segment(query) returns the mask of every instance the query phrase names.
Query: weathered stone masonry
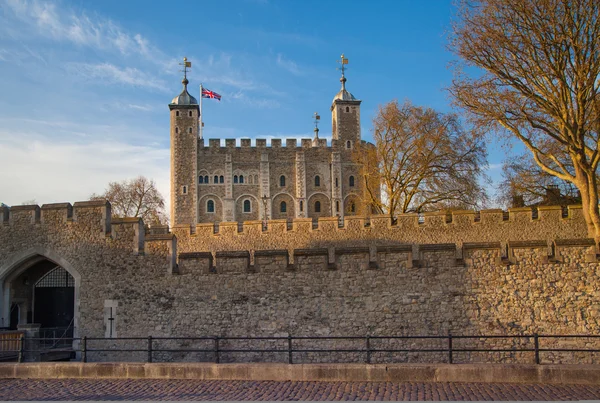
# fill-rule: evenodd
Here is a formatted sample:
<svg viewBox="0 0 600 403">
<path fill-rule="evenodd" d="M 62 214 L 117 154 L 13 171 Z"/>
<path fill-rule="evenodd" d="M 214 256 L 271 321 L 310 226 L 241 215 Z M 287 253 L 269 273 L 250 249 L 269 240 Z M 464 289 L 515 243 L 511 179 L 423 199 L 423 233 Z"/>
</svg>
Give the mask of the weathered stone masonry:
<svg viewBox="0 0 600 403">
<path fill-rule="evenodd" d="M 87 202 L 83 203 L 0 208 L 0 278 L 3 284 L 2 313 L 7 318 L 11 276 L 24 271 L 33 258 L 45 257 L 69 270 L 76 280 L 76 336 L 103 337 L 107 328 L 104 313 L 106 301 L 117 304 L 117 336 L 308 335 L 497 334 L 561 333 L 566 334 L 599 334 L 600 276 L 595 243 L 585 238 L 585 228 L 579 208 L 570 208 L 566 219 L 559 208 L 540 209 L 537 219 L 523 209 L 511 210 L 506 218 L 502 211 L 462 212 L 452 216 L 426 215 L 421 225 L 417 216 L 404 215 L 394 227 L 386 217 L 346 219 L 342 229 L 334 219 L 320 219 L 316 229 L 307 219 L 295 220 L 289 231 L 285 222 L 272 221 L 265 232 L 257 222 L 246 222 L 239 233 L 237 225 L 223 223 L 217 231 L 200 224 L 192 236 L 188 228 L 174 228 L 172 234 L 160 229 L 147 231 L 139 219 L 111 220 L 109 203 Z M 568 362 L 598 362 L 591 354 L 546 356 L 544 360 Z M 229 356 L 222 360 L 282 360 L 275 356 Z M 209 356 L 177 356 L 164 354 L 164 359 L 213 359 Z M 481 354 L 464 355 L 456 360 L 473 361 L 483 358 Z M 405 360 L 428 360 L 432 357 L 406 356 Z M 384 362 L 393 358 L 382 353 L 375 359 Z M 308 361 L 319 359 L 308 354 L 296 359 Z M 131 360 L 143 360 L 145 355 L 130 355 Z M 577 342 L 590 347 L 592 342 L 587 339 Z M 493 358 L 508 361 L 517 357 Z M 328 357 L 333 361 L 349 357 Z"/>
</svg>

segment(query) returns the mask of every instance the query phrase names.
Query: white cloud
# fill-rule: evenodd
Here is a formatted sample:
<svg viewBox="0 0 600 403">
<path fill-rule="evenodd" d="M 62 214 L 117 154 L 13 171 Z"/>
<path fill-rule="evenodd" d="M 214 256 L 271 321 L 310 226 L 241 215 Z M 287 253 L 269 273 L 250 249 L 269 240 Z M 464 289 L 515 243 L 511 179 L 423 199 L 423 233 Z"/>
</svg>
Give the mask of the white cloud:
<svg viewBox="0 0 600 403">
<path fill-rule="evenodd" d="M 128 67 L 121 68 L 109 63 L 94 64 L 82 63 L 70 63 L 66 66 L 69 71 L 87 79 L 94 80 L 100 80 L 106 83 L 117 84 L 123 84 L 152 89 L 167 93 L 173 92 L 166 86 L 164 81 L 137 69 Z"/>
<path fill-rule="evenodd" d="M 98 16 L 92 17 L 82 13 L 76 13 L 68 9 L 58 9 L 55 4 L 36 0 L 6 0 L 7 9 L 11 10 L 14 16 L 19 20 L 19 24 L 29 26 L 37 30 L 37 34 L 59 41 L 68 41 L 80 46 L 85 46 L 101 50 L 114 51 L 124 55 L 134 54 L 143 56 L 159 65 L 166 66 L 169 62 L 167 57 L 140 34 L 130 34 L 124 30 L 112 21 Z M 15 31 L 6 27 L 6 31 Z"/>
<path fill-rule="evenodd" d="M 97 141 L 86 144 L 59 142 L 27 135 L 11 136 L 0 135 L 0 157 L 3 167 L 0 171 L 0 181 L 3 185 L 0 201 L 9 205 L 19 204 L 26 200 L 35 199 L 39 204 L 43 203 L 86 200 L 93 193 L 102 192 L 110 181 L 118 181 L 142 175 L 155 180 L 158 188 L 168 203 L 169 195 L 169 149 L 157 147 L 131 145 L 119 142 Z"/>
<path fill-rule="evenodd" d="M 300 76 L 304 74 L 304 73 L 298 66 L 294 61 L 285 59 L 281 53 L 278 53 L 276 61 L 277 65 L 281 67 L 291 73 L 295 75 Z"/>
</svg>

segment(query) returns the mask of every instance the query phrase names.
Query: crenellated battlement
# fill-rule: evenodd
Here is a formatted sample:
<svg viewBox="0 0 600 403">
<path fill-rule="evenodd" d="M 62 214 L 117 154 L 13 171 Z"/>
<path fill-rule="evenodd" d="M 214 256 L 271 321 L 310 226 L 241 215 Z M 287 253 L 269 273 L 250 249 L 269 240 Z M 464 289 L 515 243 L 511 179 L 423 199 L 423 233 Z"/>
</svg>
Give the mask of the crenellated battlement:
<svg viewBox="0 0 600 403">
<path fill-rule="evenodd" d="M 403 244 L 391 246 L 339 247 L 285 250 L 255 250 L 207 252 L 183 253 L 179 255 L 179 274 L 232 274 L 295 271 L 333 271 L 393 269 L 411 269 L 473 266 L 476 262 L 480 265 L 484 262 L 489 265 L 496 266 L 557 264 L 570 263 L 575 260 L 588 263 L 598 263 L 598 249 L 593 239 L 577 239 L 550 241 L 544 240 L 507 242 L 507 244 L 478 242 L 459 245 L 454 243 L 438 244 Z"/>
<path fill-rule="evenodd" d="M 587 247 L 586 261 L 595 262 L 596 246 L 592 240 L 587 239 L 586 227 L 580 206 L 524 208 L 497 210 L 438 212 L 399 215 L 394 223 L 387 215 L 365 217 L 357 216 L 321 218 L 317 220 L 308 219 L 232 222 L 223 222 L 219 224 L 198 224 L 193 232 L 189 226 L 175 226 L 171 231 L 165 226 L 146 227 L 140 218 L 112 218 L 110 204 L 105 200 L 69 203 L 4 207 L 0 209 L 0 229 L 21 229 L 27 231 L 63 232 L 71 239 L 87 239 L 110 243 L 116 247 L 130 250 L 133 255 L 159 254 L 169 259 L 170 272 L 177 272 L 177 248 L 181 253 L 178 258 L 184 260 L 183 273 L 188 259 L 210 259 L 199 265 L 210 271 L 242 272 L 256 270 L 253 266 L 289 269 L 293 267 L 320 267 L 332 269 L 348 256 L 352 256 L 351 261 L 361 261 L 365 268 L 379 268 L 382 254 L 388 254 L 398 264 L 400 255 L 405 257 L 407 267 L 427 265 L 429 253 L 447 255 L 444 259 L 459 265 L 468 260 L 472 250 L 489 249 L 498 250 L 498 264 L 509 264 L 518 260 L 520 255 L 514 252 L 524 248 L 542 250 L 540 262 L 556 262 L 561 250 L 574 245 Z"/>
<path fill-rule="evenodd" d="M 200 149 L 214 150 L 221 149 L 225 150 L 244 149 L 254 149 L 258 150 L 267 149 L 285 149 L 300 150 L 314 148 L 330 149 L 338 147 L 338 140 L 332 140 L 329 145 L 326 139 L 318 139 L 315 141 L 309 138 L 300 139 L 300 142 L 295 138 L 286 139 L 284 144 L 281 139 L 272 139 L 269 145 L 266 139 L 217 139 L 211 138 L 206 144 L 205 139 L 198 139 L 198 145 Z"/>
</svg>

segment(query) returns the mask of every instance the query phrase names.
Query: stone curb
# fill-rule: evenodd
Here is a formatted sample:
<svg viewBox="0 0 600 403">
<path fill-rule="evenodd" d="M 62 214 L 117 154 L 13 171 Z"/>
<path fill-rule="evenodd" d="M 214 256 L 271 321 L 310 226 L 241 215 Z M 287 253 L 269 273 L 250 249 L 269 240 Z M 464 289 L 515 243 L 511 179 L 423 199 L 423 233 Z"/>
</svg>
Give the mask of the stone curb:
<svg viewBox="0 0 600 403">
<path fill-rule="evenodd" d="M 382 364 L 369 365 L 365 364 L 226 364 L 200 363 L 88 363 L 63 362 L 59 363 L 0 363 L 0 379 L 18 378 L 26 379 L 93 378 L 117 379 L 121 378 L 136 379 L 169 379 L 283 381 L 359 381 L 382 382 L 456 382 L 511 383 L 573 384 L 600 385 L 600 365 L 526 365 L 494 364 L 393 364 L 388 365 Z"/>
</svg>

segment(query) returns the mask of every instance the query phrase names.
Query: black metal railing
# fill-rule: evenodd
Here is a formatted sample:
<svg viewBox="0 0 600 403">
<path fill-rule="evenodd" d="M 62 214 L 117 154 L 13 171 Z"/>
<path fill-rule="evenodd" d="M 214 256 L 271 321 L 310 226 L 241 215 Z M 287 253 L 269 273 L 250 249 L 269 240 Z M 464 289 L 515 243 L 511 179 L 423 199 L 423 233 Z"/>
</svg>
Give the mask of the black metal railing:
<svg viewBox="0 0 600 403">
<path fill-rule="evenodd" d="M 71 346 L 73 352 L 79 352 L 81 361 L 86 363 L 90 354 L 107 353 L 145 353 L 147 362 L 152 362 L 169 354 L 182 353 L 204 353 L 203 361 L 221 362 L 226 353 L 230 362 L 235 362 L 235 356 L 239 354 L 254 354 L 253 361 L 261 361 L 259 354 L 274 354 L 280 357 L 276 361 L 292 364 L 296 361 L 308 362 L 301 357 L 308 354 L 324 356 L 326 360 L 318 362 L 329 362 L 326 357 L 332 354 L 347 354 L 346 361 L 335 360 L 335 362 L 364 362 L 368 364 L 382 362 L 381 356 L 387 353 L 386 362 L 406 362 L 410 355 L 420 354 L 431 355 L 432 359 L 418 362 L 443 363 L 471 362 L 460 355 L 467 353 L 481 353 L 491 355 L 496 353 L 525 354 L 519 358 L 526 363 L 542 364 L 542 357 L 547 357 L 551 353 L 600 353 L 600 335 L 447 335 L 439 336 L 285 336 L 263 337 L 229 337 L 213 336 L 191 337 L 126 337 L 110 338 L 88 337 L 76 338 L 54 337 L 20 338 L 17 350 L 13 350 L 18 357 L 18 362 L 23 362 L 27 354 L 48 352 L 47 346 L 56 344 L 58 340 Z M 564 346 L 565 340 L 584 340 L 588 340 L 575 346 Z M 491 347 L 484 345 L 492 340 L 500 340 L 500 344 Z M 169 342 L 179 343 L 179 348 L 168 346 Z M 596 348 L 590 348 L 591 340 L 595 340 Z M 413 346 L 417 342 L 425 343 L 425 346 Z M 321 347 L 323 342 L 327 342 L 330 348 Z M 128 342 L 127 346 L 117 346 L 122 342 Z M 479 362 L 496 362 L 490 359 Z M 240 341 L 246 344 L 239 346 Z M 549 359 L 545 362 L 555 362 Z M 190 346 L 195 343 L 200 345 Z"/>
</svg>

